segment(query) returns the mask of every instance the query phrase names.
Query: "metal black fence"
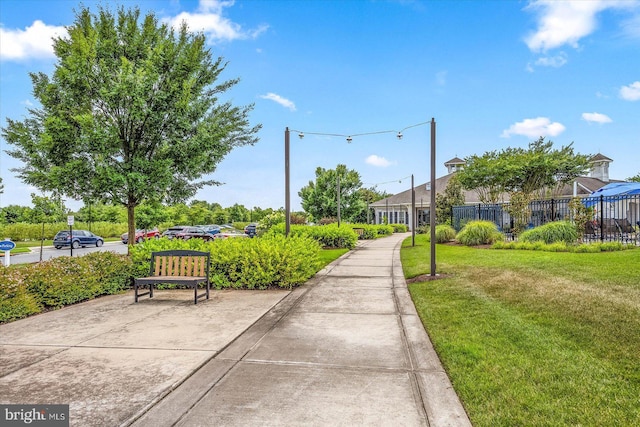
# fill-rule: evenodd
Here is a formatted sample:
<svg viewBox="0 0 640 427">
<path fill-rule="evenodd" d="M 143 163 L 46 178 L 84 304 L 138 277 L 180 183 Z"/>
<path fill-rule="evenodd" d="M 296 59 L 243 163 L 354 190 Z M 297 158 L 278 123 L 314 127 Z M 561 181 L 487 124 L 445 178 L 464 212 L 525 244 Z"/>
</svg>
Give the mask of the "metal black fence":
<svg viewBox="0 0 640 427">
<path fill-rule="evenodd" d="M 593 211 L 591 218 L 585 225 L 585 232 L 582 241 L 620 241 L 624 243 L 631 243 L 640 244 L 640 195 L 636 195 L 602 196 L 581 199 L 582 204 Z M 508 211 L 508 202 L 500 204 L 484 204 L 457 206 L 453 207 L 452 214 L 452 225 L 458 231 L 468 222 L 472 220 L 487 220 L 495 223 L 508 239 L 517 238 L 512 231 L 514 227 L 514 221 Z M 571 210 L 569 204 L 572 198 L 536 200 L 529 203 L 526 222 L 528 228 L 536 227 L 552 221 L 565 220 L 573 221 Z"/>
</svg>

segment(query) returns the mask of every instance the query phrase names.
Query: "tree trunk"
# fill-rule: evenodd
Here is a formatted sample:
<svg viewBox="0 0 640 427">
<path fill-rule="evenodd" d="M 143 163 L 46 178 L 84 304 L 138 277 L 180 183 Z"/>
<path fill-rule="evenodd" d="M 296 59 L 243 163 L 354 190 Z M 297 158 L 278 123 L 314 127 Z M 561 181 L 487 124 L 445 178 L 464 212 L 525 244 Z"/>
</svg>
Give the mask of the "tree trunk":
<svg viewBox="0 0 640 427">
<path fill-rule="evenodd" d="M 128 247 L 130 248 L 135 242 L 135 205 L 131 204 L 127 204 L 128 229 Z"/>
</svg>

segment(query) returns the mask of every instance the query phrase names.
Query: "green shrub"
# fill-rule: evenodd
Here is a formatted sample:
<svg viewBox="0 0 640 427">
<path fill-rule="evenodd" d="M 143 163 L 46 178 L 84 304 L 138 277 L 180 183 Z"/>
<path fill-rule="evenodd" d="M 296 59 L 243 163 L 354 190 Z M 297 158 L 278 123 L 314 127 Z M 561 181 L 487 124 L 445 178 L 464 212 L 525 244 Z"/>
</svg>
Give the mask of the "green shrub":
<svg viewBox="0 0 640 427">
<path fill-rule="evenodd" d="M 444 224 L 436 225 L 435 231 L 436 243 L 446 243 L 455 240 L 456 236 L 456 231 L 452 226 Z"/>
<path fill-rule="evenodd" d="M 624 245 L 620 242 L 604 242 L 599 244 L 600 246 L 600 250 L 603 252 L 608 252 L 624 250 L 625 249 L 625 245 Z"/>
<path fill-rule="evenodd" d="M 320 246 L 316 240 L 306 235 L 291 236 L 287 238 L 281 234 L 271 233 L 262 237 L 253 239 L 237 238 L 205 242 L 199 239 L 182 240 L 174 239 L 150 240 L 132 247 L 130 251 L 136 277 L 146 276 L 149 272 L 151 253 L 155 251 L 181 249 L 205 251 L 211 253 L 210 279 L 213 286 L 219 288 L 228 288 L 263 289 L 274 286 L 289 288 L 303 283 L 315 274 L 319 266 Z M 167 284 L 165 288 L 175 287 Z"/>
<path fill-rule="evenodd" d="M 498 231 L 497 226 L 492 222 L 479 220 L 481 221 L 471 221 L 465 225 L 465 227 L 457 234 L 456 238 L 462 245 L 472 246 L 488 244 L 492 244 L 499 240 L 503 240 L 503 235 Z"/>
<path fill-rule="evenodd" d="M 454 241 L 456 237 L 456 233 L 454 228 L 449 225 L 445 224 L 440 224 L 435 227 L 436 243 L 445 243 L 449 242 Z M 428 242 L 430 242 L 431 238 L 430 231 L 430 227 L 426 225 L 426 232 L 422 232 L 424 233 Z"/>
<path fill-rule="evenodd" d="M 530 250 L 535 250 L 551 252 L 564 252 L 587 253 L 594 253 L 612 251 L 627 250 L 636 249 L 637 247 L 631 244 L 627 245 L 619 242 L 592 243 L 576 245 L 559 242 L 550 244 L 546 244 L 541 241 L 531 242 L 506 242 L 498 241 L 492 245 L 492 249 Z"/>
<path fill-rule="evenodd" d="M 376 225 L 368 224 L 356 223 L 358 224 L 352 224 L 352 229 L 361 229 L 363 234 L 359 234 L 358 237 L 361 240 L 370 240 L 374 239 L 378 237 L 377 227 Z"/>
<path fill-rule="evenodd" d="M 600 244 L 581 244 L 574 247 L 574 252 L 581 253 L 594 253 L 601 252 L 600 248 Z"/>
<path fill-rule="evenodd" d="M 107 251 L 102 252 L 95 252 L 82 256 L 79 260 L 90 274 L 95 274 L 98 278 L 99 285 L 96 289 L 97 292 L 95 296 L 115 294 L 127 289 L 130 287 L 130 280 L 133 273 L 132 266 L 133 265 L 130 257 Z"/>
<path fill-rule="evenodd" d="M 24 280 L 27 284 L 27 289 L 36 299 L 39 304 L 48 308 L 59 308 L 64 306 L 93 298 L 100 295 L 116 293 L 127 288 L 129 284 L 128 279 L 131 275 L 131 263 L 127 256 L 106 252 L 100 252 L 85 256 L 74 258 L 64 256 L 55 258 L 38 264 L 34 264 L 23 270 Z"/>
<path fill-rule="evenodd" d="M 21 268 L 2 268 L 0 278 L 0 322 L 5 322 L 28 316 L 48 308 L 56 308 L 93 298 L 100 295 L 117 293 L 130 287 L 131 263 L 129 257 L 109 252 L 96 252 L 85 256 L 72 258 L 64 256 L 36 264 L 32 264 Z"/>
<path fill-rule="evenodd" d="M 272 286 L 276 286 L 289 289 L 304 282 L 314 275 L 319 267 L 319 253 L 321 249 L 317 241 L 307 236 L 291 236 L 287 238 L 282 235 L 272 235 L 256 239 L 229 239 L 222 241 L 212 242 L 211 246 L 212 258 L 211 272 L 212 280 L 216 287 L 228 287 L 252 289 L 264 289 Z"/>
<path fill-rule="evenodd" d="M 394 230 L 393 226 L 391 225 L 383 224 L 379 224 L 375 226 L 377 231 L 377 235 L 380 236 L 387 236 L 393 234 Z"/>
<path fill-rule="evenodd" d="M 526 242 L 533 242 L 540 241 L 549 244 L 559 242 L 563 242 L 571 245 L 577 241 L 578 235 L 575 227 L 572 223 L 565 221 L 554 221 L 523 232 L 519 235 L 518 240 Z"/>
<path fill-rule="evenodd" d="M 35 265 L 24 272 L 25 279 L 28 291 L 35 296 L 39 304 L 48 308 L 60 308 L 66 305 L 86 300 L 96 295 L 98 284 L 96 277 L 86 273 L 78 261 L 82 258 L 73 258 L 65 256 L 61 256 Z"/>
<path fill-rule="evenodd" d="M 28 316 L 40 312 L 42 308 L 38 303 L 32 294 L 28 293 L 22 272 L 24 269 L 8 268 L 0 265 L 0 323 L 8 322 Z"/>
<path fill-rule="evenodd" d="M 394 231 L 392 232 L 396 233 L 400 233 L 407 232 L 408 230 L 408 226 L 404 224 L 402 224 L 395 223 L 389 225 L 392 226 Z"/>
<path fill-rule="evenodd" d="M 430 226 L 427 224 L 419 226 L 416 229 L 416 233 L 419 234 L 425 234 L 429 235 L 430 233 Z"/>
<path fill-rule="evenodd" d="M 364 239 L 366 240 L 375 239 L 379 237 L 393 234 L 395 229 L 394 225 L 376 224 L 367 224 L 358 223 L 354 224 L 350 224 L 352 228 L 358 228 L 363 229 L 363 234 L 358 237 L 362 240 Z"/>
<path fill-rule="evenodd" d="M 359 235 L 353 229 L 351 224 L 342 224 L 339 228 L 336 222 L 331 224 L 319 226 L 295 225 L 290 225 L 290 236 L 308 236 L 319 242 L 322 247 L 329 248 L 343 248 L 352 249 L 356 246 Z M 285 224 L 278 224 L 272 227 L 271 232 L 267 234 L 275 234 L 284 235 L 285 231 Z"/>
</svg>

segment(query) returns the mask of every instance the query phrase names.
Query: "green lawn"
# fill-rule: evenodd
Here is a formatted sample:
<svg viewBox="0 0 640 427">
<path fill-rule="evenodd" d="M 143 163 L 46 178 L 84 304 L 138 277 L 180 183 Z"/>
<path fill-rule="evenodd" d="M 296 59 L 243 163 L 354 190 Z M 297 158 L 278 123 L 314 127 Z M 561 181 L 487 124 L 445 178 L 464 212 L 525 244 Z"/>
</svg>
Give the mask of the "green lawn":
<svg viewBox="0 0 640 427">
<path fill-rule="evenodd" d="M 348 249 L 323 249 L 320 253 L 319 257 L 323 267 L 327 265 L 333 261 L 349 251 Z"/>
<path fill-rule="evenodd" d="M 640 249 L 617 252 L 586 254 L 480 249 L 446 245 L 437 245 L 437 272 L 448 276 L 440 280 L 411 284 L 409 288 L 417 309 L 440 357 L 475 426 L 552 425 L 609 426 L 640 426 Z M 410 240 L 404 242 L 401 254 L 406 277 L 410 278 L 429 272 L 429 245 L 420 234 L 413 249 Z"/>
</svg>

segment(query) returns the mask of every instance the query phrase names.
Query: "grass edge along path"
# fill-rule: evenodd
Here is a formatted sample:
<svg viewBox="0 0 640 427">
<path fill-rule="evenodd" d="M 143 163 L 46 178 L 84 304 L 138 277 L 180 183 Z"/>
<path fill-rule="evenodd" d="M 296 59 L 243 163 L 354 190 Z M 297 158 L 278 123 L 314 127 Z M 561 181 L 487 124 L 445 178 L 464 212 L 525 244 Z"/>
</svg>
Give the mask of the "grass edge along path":
<svg viewBox="0 0 640 427">
<path fill-rule="evenodd" d="M 421 319 L 448 374 L 472 421 L 475 426 L 550 425 L 617 426 L 640 426 L 640 261 L 640 250 L 591 254 L 566 254 L 478 249 L 457 246 L 437 245 L 438 273 L 448 274 L 445 279 L 410 284 L 409 289 Z M 429 271 L 429 244 L 420 237 L 415 248 L 410 247 L 410 239 L 404 242 L 401 255 L 406 277 L 414 277 Z"/>
</svg>

